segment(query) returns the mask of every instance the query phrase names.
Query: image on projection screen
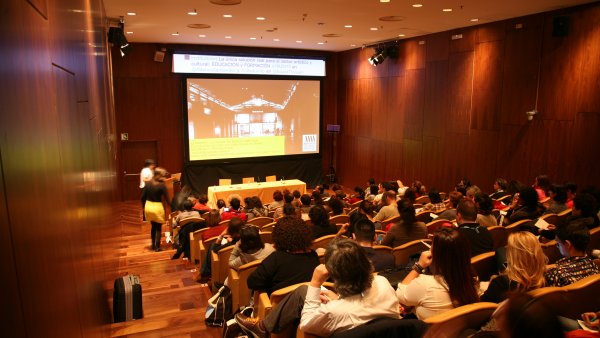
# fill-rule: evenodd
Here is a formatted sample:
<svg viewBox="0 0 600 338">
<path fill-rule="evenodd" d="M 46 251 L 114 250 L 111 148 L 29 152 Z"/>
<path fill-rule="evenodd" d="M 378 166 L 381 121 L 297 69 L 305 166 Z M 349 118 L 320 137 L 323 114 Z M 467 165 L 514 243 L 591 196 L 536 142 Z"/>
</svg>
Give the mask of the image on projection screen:
<svg viewBox="0 0 600 338">
<path fill-rule="evenodd" d="M 275 80 L 241 79 L 209 79 L 187 78 L 188 135 L 189 161 L 242 158 L 249 158 L 267 156 L 310 154 L 319 153 L 320 99 L 320 80 Z"/>
</svg>

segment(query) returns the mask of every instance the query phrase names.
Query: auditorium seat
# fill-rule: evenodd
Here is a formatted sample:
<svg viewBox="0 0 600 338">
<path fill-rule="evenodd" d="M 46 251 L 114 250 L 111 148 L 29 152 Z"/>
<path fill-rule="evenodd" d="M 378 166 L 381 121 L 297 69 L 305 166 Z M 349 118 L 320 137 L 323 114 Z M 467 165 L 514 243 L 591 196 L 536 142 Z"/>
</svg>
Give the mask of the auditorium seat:
<svg viewBox="0 0 600 338">
<path fill-rule="evenodd" d="M 563 287 L 567 293 L 568 305 L 566 308 L 567 312 L 560 314 L 568 318 L 579 318 L 582 313 L 587 312 L 595 312 L 600 310 L 598 301 L 600 293 L 600 274 L 594 274 L 596 275 L 589 276 L 571 284 Z"/>
<path fill-rule="evenodd" d="M 495 201 L 500 202 L 502 202 L 507 200 L 511 198 L 513 196 L 509 195 L 504 195 L 506 196 L 503 196 L 497 199 L 495 199 Z"/>
<path fill-rule="evenodd" d="M 569 300 L 567 296 L 567 291 L 562 287 L 544 287 L 529 291 L 528 294 L 535 298 L 544 303 L 544 305 L 557 314 L 560 314 L 564 312 L 564 308 L 568 305 Z"/>
<path fill-rule="evenodd" d="M 200 256 L 199 243 L 201 240 L 202 236 L 202 232 L 206 231 L 209 228 L 205 228 L 192 232 L 191 231 L 189 235 L 190 245 L 190 261 L 192 264 L 196 264 L 195 262 L 196 260 L 200 261 Z"/>
<path fill-rule="evenodd" d="M 378 252 L 382 252 L 388 254 L 392 254 L 392 252 L 393 248 L 388 246 L 382 245 L 375 245 L 372 247 L 374 251 Z"/>
<path fill-rule="evenodd" d="M 590 235 L 590 241 L 588 244 L 587 254 L 591 256 L 592 251 L 595 249 L 600 249 L 600 227 L 595 227 L 597 228 L 594 228 L 589 231 Z"/>
<path fill-rule="evenodd" d="M 392 224 L 397 222 L 400 221 L 400 216 L 398 215 L 384 220 L 380 222 L 381 224 L 381 229 L 387 231 L 388 231 Z"/>
<path fill-rule="evenodd" d="M 495 252 L 486 252 L 471 258 L 471 265 L 474 270 L 479 278 L 480 281 L 489 281 L 491 276 L 498 274 L 497 265 L 496 263 Z"/>
<path fill-rule="evenodd" d="M 422 242 L 424 242 L 430 245 L 432 241 L 428 239 L 421 240 L 412 241 L 396 247 L 392 249 L 392 253 L 395 259 L 395 266 L 405 265 L 409 263 L 410 256 L 429 250 L 429 248 Z"/>
<path fill-rule="evenodd" d="M 499 304 L 488 302 L 479 302 L 458 307 L 428 318 L 423 321 L 431 325 L 428 331 L 426 332 L 425 337 L 446 338 L 457 337 L 467 329 L 479 330 L 484 324 L 490 320 L 491 316 L 497 308 Z"/>
<path fill-rule="evenodd" d="M 495 249 L 506 246 L 507 244 L 508 232 L 505 227 L 498 225 L 499 226 L 495 226 L 489 227 L 487 228 L 491 235 L 493 240 L 493 248 Z"/>
<path fill-rule="evenodd" d="M 199 267 L 201 268 L 206 259 L 206 255 L 208 254 L 208 251 L 213 243 L 217 240 L 218 236 L 214 236 L 205 240 L 200 240 L 198 245 L 199 249 L 200 260 L 199 261 Z"/>
<path fill-rule="evenodd" d="M 363 200 L 360 200 L 355 202 L 351 204 L 350 203 L 350 208 L 352 209 L 357 208 L 359 207 L 362 201 Z"/>
<path fill-rule="evenodd" d="M 432 220 L 432 218 L 430 214 L 432 212 L 424 210 L 416 214 L 416 220 L 421 222 L 428 223 Z"/>
<path fill-rule="evenodd" d="M 272 238 L 272 232 L 268 232 L 264 231 L 261 230 L 259 233 L 261 239 L 263 243 L 273 243 Z"/>
<path fill-rule="evenodd" d="M 264 292 L 259 293 L 255 291 L 254 298 L 255 309 L 254 314 L 261 318 L 265 318 L 270 313 L 272 309 L 276 307 L 287 295 L 303 285 L 307 285 L 310 283 L 306 282 L 292 285 L 272 292 L 270 296 L 269 296 Z M 274 338 L 281 337 L 293 337 L 297 329 L 295 325 L 291 325 L 278 333 L 271 333 L 270 337 Z"/>
<path fill-rule="evenodd" d="M 211 252 L 211 282 L 223 283 L 228 274 L 229 266 L 229 258 L 234 247 L 235 246 L 231 245 L 221 249 L 217 252 Z"/>
<path fill-rule="evenodd" d="M 559 249 L 558 249 L 556 240 L 552 240 L 545 243 L 542 243 L 541 246 L 544 253 L 548 259 L 548 264 L 553 264 L 557 261 L 563 257 Z"/>
<path fill-rule="evenodd" d="M 417 198 L 416 197 L 415 204 L 419 204 L 424 205 L 430 203 L 430 199 L 429 196 L 425 195 L 424 195 Z"/>
<path fill-rule="evenodd" d="M 320 237 L 312 241 L 311 248 L 311 249 L 315 250 L 319 248 L 327 248 L 327 247 L 331 241 L 335 239 L 337 235 L 333 234 L 332 235 L 328 235 Z"/>
<path fill-rule="evenodd" d="M 558 224 L 560 220 L 560 218 L 557 214 L 553 213 L 547 213 L 538 218 L 541 219 L 542 219 L 548 223 L 556 226 L 560 226 L 562 224 Z"/>
<path fill-rule="evenodd" d="M 526 224 L 532 221 L 531 219 L 524 219 L 510 224 L 505 227 L 508 233 L 516 232 L 521 231 L 521 226 Z"/>
<path fill-rule="evenodd" d="M 230 185 L 232 184 L 232 180 L 230 179 L 219 179 L 219 186 L 225 186 Z"/>
<path fill-rule="evenodd" d="M 344 223 L 348 223 L 349 221 L 349 216 L 347 215 L 335 215 L 337 216 L 332 216 L 330 219 L 330 224 Z"/>
<path fill-rule="evenodd" d="M 572 209 L 567 209 L 557 214 L 557 215 L 559 219 L 557 226 L 559 226 L 563 225 L 567 217 L 571 215 L 572 211 Z"/>
<path fill-rule="evenodd" d="M 277 222 L 272 222 L 270 223 L 265 225 L 260 228 L 260 231 L 263 232 L 272 232 L 276 223 Z"/>
<path fill-rule="evenodd" d="M 447 227 L 452 226 L 452 225 L 451 221 L 444 219 L 436 219 L 426 224 L 427 232 L 429 234 L 433 234 L 439 229 L 443 227 Z"/>
<path fill-rule="evenodd" d="M 246 222 L 248 224 L 257 225 L 255 226 L 261 227 L 267 224 L 274 222 L 274 219 L 270 217 L 256 217 L 251 219 Z"/>
<path fill-rule="evenodd" d="M 244 184 L 249 183 L 254 183 L 255 181 L 254 177 L 246 177 L 242 179 L 242 183 Z"/>
<path fill-rule="evenodd" d="M 247 286 L 248 277 L 256 270 L 257 266 L 261 264 L 262 260 L 258 260 L 244 264 L 237 268 L 238 269 L 229 268 L 228 273 L 228 282 L 232 295 L 232 308 L 234 312 L 241 307 L 249 304 L 252 295 L 252 291 Z"/>
</svg>

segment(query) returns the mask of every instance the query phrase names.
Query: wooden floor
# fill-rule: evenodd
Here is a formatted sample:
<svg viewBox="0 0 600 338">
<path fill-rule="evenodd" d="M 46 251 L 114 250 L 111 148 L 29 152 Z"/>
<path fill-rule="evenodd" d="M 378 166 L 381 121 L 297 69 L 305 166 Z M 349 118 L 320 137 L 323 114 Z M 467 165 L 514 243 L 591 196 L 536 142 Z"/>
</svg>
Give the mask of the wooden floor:
<svg viewBox="0 0 600 338">
<path fill-rule="evenodd" d="M 209 288 L 195 281 L 197 273 L 188 261 L 170 259 L 174 252 L 169 245 L 165 244 L 163 234 L 162 252 L 155 252 L 150 250 L 150 223 L 141 223 L 141 209 L 138 202 L 125 202 L 122 207 L 122 222 L 123 234 L 118 252 L 119 260 L 119 274 L 123 275 L 128 273 L 140 276 L 143 293 L 143 303 L 144 319 L 111 324 L 111 337 L 191 337 L 195 338 L 204 337 L 221 337 L 222 332 L 221 328 L 207 327 L 204 323 L 204 317 L 207 301 L 211 294 Z M 107 287 L 110 305 L 112 309 L 112 283 Z"/>
</svg>

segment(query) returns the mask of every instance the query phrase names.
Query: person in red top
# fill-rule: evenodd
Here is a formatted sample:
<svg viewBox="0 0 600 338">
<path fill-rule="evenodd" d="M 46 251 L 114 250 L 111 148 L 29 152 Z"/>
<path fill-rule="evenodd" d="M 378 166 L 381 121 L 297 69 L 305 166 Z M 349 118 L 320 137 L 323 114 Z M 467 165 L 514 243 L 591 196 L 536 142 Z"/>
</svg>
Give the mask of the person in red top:
<svg viewBox="0 0 600 338">
<path fill-rule="evenodd" d="M 221 215 L 221 220 L 227 220 L 236 217 L 243 221 L 244 223 L 247 221 L 248 217 L 247 215 L 240 206 L 241 204 L 240 200 L 235 197 L 231 199 L 230 204 L 230 208 L 225 208 L 223 213 Z"/>
<path fill-rule="evenodd" d="M 226 229 L 227 225 L 219 225 L 221 218 L 219 210 L 213 209 L 207 214 L 206 221 L 208 229 L 202 232 L 201 235 L 203 241 L 213 237 L 218 236 Z"/>
<path fill-rule="evenodd" d="M 194 206 L 193 205 L 193 210 L 199 211 L 202 214 L 211 210 L 212 209 L 208 206 L 207 205 L 208 199 L 206 195 L 207 194 L 201 194 L 198 198 Z"/>
</svg>

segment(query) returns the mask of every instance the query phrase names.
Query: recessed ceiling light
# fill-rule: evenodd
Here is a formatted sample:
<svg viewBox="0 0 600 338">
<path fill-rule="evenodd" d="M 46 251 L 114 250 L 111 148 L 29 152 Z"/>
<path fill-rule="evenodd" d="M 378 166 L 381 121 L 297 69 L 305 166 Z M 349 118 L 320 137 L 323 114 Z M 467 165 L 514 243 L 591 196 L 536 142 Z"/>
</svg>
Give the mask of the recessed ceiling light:
<svg viewBox="0 0 600 338">
<path fill-rule="evenodd" d="M 201 34 L 199 35 L 198 36 L 198 37 L 203 38 L 207 37 L 205 36 L 207 35 Z"/>
<path fill-rule="evenodd" d="M 352 47 L 356 47 L 356 45 L 354 44 L 349 45 Z"/>
<path fill-rule="evenodd" d="M 304 41 L 300 40 L 296 40 L 296 43 L 301 43 Z"/>
<path fill-rule="evenodd" d="M 452 12 L 452 8 L 445 8 L 444 7 L 443 12 Z"/>
<path fill-rule="evenodd" d="M 133 31 L 128 31 L 125 33 L 130 35 L 134 33 Z"/>
<path fill-rule="evenodd" d="M 322 45 L 325 43 L 323 42 L 319 42 L 316 44 Z"/>
<path fill-rule="evenodd" d="M 281 40 L 277 38 L 275 38 L 274 37 L 273 41 L 277 42 Z"/>
<path fill-rule="evenodd" d="M 137 14 L 134 12 L 128 12 L 127 15 L 131 16 L 135 16 Z"/>
<path fill-rule="evenodd" d="M 391 1 L 389 0 L 380 0 L 380 3 L 388 3 Z"/>
<path fill-rule="evenodd" d="M 193 11 L 190 11 L 186 14 L 194 16 L 198 14 L 195 8 Z"/>
<path fill-rule="evenodd" d="M 417 3 L 415 4 L 413 4 L 412 7 L 418 8 L 423 7 L 423 4 Z"/>
<path fill-rule="evenodd" d="M 347 28 L 351 28 L 354 26 L 350 25 L 346 25 L 343 27 Z"/>
<path fill-rule="evenodd" d="M 372 31 L 376 31 L 379 29 L 376 27 L 371 27 L 370 30 Z"/>
<path fill-rule="evenodd" d="M 254 37 L 250 37 L 250 40 L 255 40 L 258 38 Z"/>
<path fill-rule="evenodd" d="M 170 34 L 173 36 L 179 36 L 179 33 L 177 32 L 175 33 Z"/>
<path fill-rule="evenodd" d="M 477 18 L 473 18 L 469 20 L 472 22 L 477 22 L 480 20 Z"/>
<path fill-rule="evenodd" d="M 225 36 L 226 39 L 230 39 L 233 37 L 229 36 Z"/>
<path fill-rule="evenodd" d="M 224 14 L 223 17 L 226 18 L 232 18 L 232 15 L 230 14 Z"/>
<path fill-rule="evenodd" d="M 255 19 L 261 21 L 265 20 L 265 17 L 258 17 Z"/>
<path fill-rule="evenodd" d="M 402 37 L 406 36 L 404 35 L 406 34 L 400 34 L 397 36 Z"/>
</svg>

